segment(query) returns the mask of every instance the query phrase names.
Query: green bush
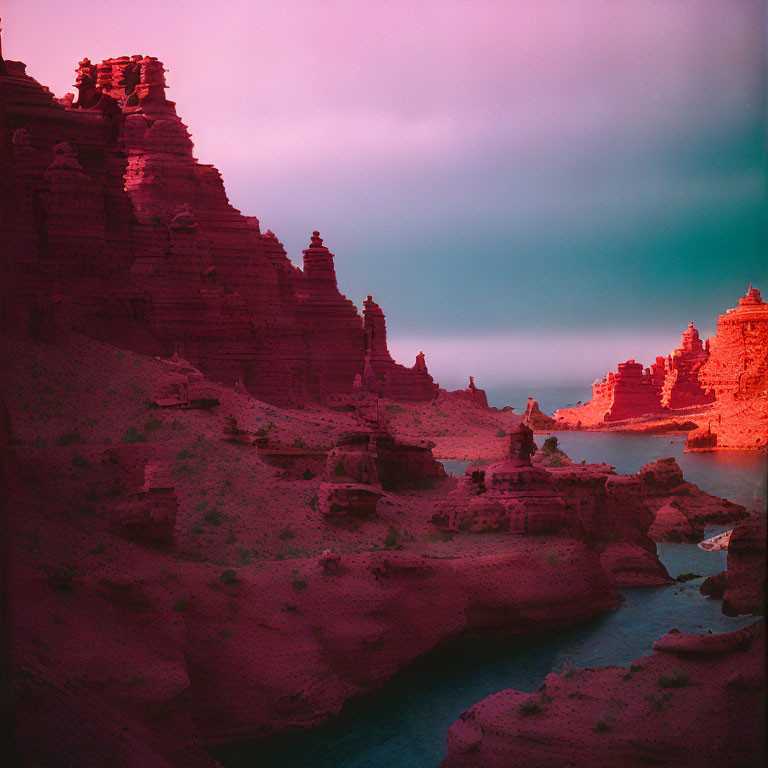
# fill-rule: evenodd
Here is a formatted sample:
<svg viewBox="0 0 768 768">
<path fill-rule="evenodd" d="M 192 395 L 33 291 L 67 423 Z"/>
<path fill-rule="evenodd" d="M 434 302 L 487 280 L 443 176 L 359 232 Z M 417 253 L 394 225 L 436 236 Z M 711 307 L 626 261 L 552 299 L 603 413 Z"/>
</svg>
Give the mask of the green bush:
<svg viewBox="0 0 768 768">
<path fill-rule="evenodd" d="M 607 732 L 611 730 L 612 728 L 607 718 L 602 718 L 597 721 L 593 729 L 596 733 Z"/>
<path fill-rule="evenodd" d="M 388 533 L 384 539 L 384 546 L 389 549 L 397 546 L 400 538 L 400 534 L 394 527 L 390 525 L 388 529 Z"/>
<path fill-rule="evenodd" d="M 395 404 L 387 405 L 385 407 L 387 411 L 394 414 L 401 413 L 405 410 L 402 406 Z"/>
<path fill-rule="evenodd" d="M 558 440 L 556 436 L 549 436 L 544 442 L 542 446 L 542 453 L 544 456 L 559 452 L 558 444 Z"/>
<path fill-rule="evenodd" d="M 194 455 L 190 450 L 186 449 L 182 449 L 177 455 L 176 458 L 181 460 L 193 457 Z"/>
<path fill-rule="evenodd" d="M 57 441 L 58 446 L 65 447 L 70 445 L 84 442 L 83 438 L 80 434 L 78 428 L 73 430 L 70 430 L 62 434 Z"/>
<path fill-rule="evenodd" d="M 520 707 L 519 711 L 522 716 L 528 716 L 540 713 L 544 711 L 544 709 L 539 703 L 534 700 L 530 700 L 524 704 Z"/>
<path fill-rule="evenodd" d="M 702 577 L 698 574 L 690 572 L 685 572 L 687 573 L 680 574 L 676 577 L 676 581 L 681 582 L 685 582 Z"/>
<path fill-rule="evenodd" d="M 138 431 L 135 426 L 131 426 L 124 434 L 121 439 L 121 442 L 126 443 L 146 442 L 146 436 Z"/>
<path fill-rule="evenodd" d="M 90 466 L 88 460 L 83 457 L 81 453 L 73 453 L 71 460 L 73 467 L 84 468 Z"/>
<path fill-rule="evenodd" d="M 236 570 L 230 568 L 222 572 L 221 576 L 221 580 L 226 584 L 230 584 L 235 583 L 239 581 Z"/>
<path fill-rule="evenodd" d="M 683 671 L 676 671 L 672 676 L 662 675 L 659 678 L 657 682 L 658 687 L 665 688 L 669 688 L 684 687 L 688 685 L 690 680 L 689 675 Z"/>
<path fill-rule="evenodd" d="M 206 522 L 213 525 L 220 525 L 224 518 L 224 516 L 222 512 L 219 508 L 215 507 L 206 511 L 203 516 L 205 521 Z"/>
<path fill-rule="evenodd" d="M 506 432 L 503 428 L 499 428 L 496 433 L 496 437 L 497 437 L 501 438 L 506 436 Z"/>
<path fill-rule="evenodd" d="M 185 612 L 187 609 L 187 598 L 184 596 L 178 598 L 172 609 L 173 611 L 178 612 Z"/>
<path fill-rule="evenodd" d="M 278 535 L 278 539 L 282 541 L 286 541 L 294 538 L 295 534 L 290 525 L 284 528 Z"/>
<path fill-rule="evenodd" d="M 154 431 L 160 429 L 164 426 L 164 422 L 160 419 L 153 416 L 146 422 L 145 427 L 145 431 Z"/>
</svg>

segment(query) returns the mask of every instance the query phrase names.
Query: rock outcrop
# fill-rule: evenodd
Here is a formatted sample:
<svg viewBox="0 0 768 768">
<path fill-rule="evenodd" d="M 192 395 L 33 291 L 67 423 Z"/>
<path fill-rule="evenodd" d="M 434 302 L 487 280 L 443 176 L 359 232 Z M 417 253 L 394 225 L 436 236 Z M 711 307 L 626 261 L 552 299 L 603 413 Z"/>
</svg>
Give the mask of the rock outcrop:
<svg viewBox="0 0 768 768">
<path fill-rule="evenodd" d="M 674 630 L 655 643 L 653 653 L 634 662 L 630 668 L 608 667 L 580 670 L 572 667 L 560 674 L 550 673 L 536 693 L 507 690 L 494 694 L 464 712 L 447 733 L 447 756 L 440 768 L 520 768 L 531 766 L 586 768 L 623 768 L 627 766 L 662 765 L 695 768 L 706 754 L 706 764 L 715 768 L 764 764 L 765 756 L 764 725 L 765 708 L 765 630 L 763 622 L 727 635 L 689 635 Z"/>
<path fill-rule="evenodd" d="M 526 409 L 523 415 L 523 423 L 535 431 L 547 432 L 557 428 L 557 423 L 555 419 L 543 413 L 540 409 L 537 401 L 529 397 L 527 401 Z"/>
<path fill-rule="evenodd" d="M 768 446 L 768 304 L 762 300 L 759 290 L 751 285 L 746 295 L 739 299 L 738 306 L 719 316 L 716 335 L 710 342 L 710 357 L 699 372 L 700 383 L 708 390 L 714 393 L 715 400 L 711 409 L 700 418 L 701 428 L 689 434 L 686 450 L 740 449 L 765 450 Z"/>
<path fill-rule="evenodd" d="M 728 544 L 727 570 L 704 581 L 700 589 L 702 594 L 723 599 L 723 613 L 730 616 L 736 616 L 749 613 L 764 614 L 765 609 L 766 555 L 766 519 L 763 514 L 749 519 L 739 524 L 731 533 Z"/>
<path fill-rule="evenodd" d="M 748 513 L 745 507 L 702 491 L 695 485 L 684 480 L 683 473 L 673 456 L 643 465 L 638 475 L 642 484 L 642 496 L 644 504 L 656 515 L 649 534 L 656 541 L 698 541 L 702 538 L 705 526 L 734 522 L 746 518 Z"/>
<path fill-rule="evenodd" d="M 680 347 L 672 352 L 664 362 L 664 378 L 662 386 L 661 401 L 662 406 L 672 409 L 677 409 L 710 403 L 714 400 L 714 394 L 704 390 L 699 377 L 700 370 L 709 358 L 709 342 L 704 345 L 699 337 L 698 331 L 691 322 L 682 334 Z"/>
<path fill-rule="evenodd" d="M 109 59 L 97 64 L 84 59 L 77 70 L 78 99 L 59 100 L 12 61 L 0 77 L 0 201 L 4 213 L 0 246 L 8 277 L 2 289 L 12 295 L 18 317 L 34 334 L 61 325 L 143 354 L 168 354 L 175 349 L 213 379 L 232 385 L 239 380 L 260 399 L 283 404 L 319 402 L 351 390 L 357 376 L 389 398 L 433 400 L 438 392 L 421 355 L 412 369 L 396 364 L 387 352 L 383 312 L 369 298 L 364 322 L 354 304 L 338 291 L 333 257 L 316 230 L 303 254 L 303 269 L 294 268 L 273 232 L 262 233 L 257 219 L 243 215 L 229 204 L 218 170 L 195 160 L 190 135 L 167 97 L 163 63 L 152 57 L 135 55 Z"/>
<path fill-rule="evenodd" d="M 467 401 L 481 408 L 488 408 L 488 403 L 485 391 L 476 387 L 473 376 L 469 376 L 469 384 L 466 389 L 454 390 L 446 393 L 452 397 Z"/>
</svg>

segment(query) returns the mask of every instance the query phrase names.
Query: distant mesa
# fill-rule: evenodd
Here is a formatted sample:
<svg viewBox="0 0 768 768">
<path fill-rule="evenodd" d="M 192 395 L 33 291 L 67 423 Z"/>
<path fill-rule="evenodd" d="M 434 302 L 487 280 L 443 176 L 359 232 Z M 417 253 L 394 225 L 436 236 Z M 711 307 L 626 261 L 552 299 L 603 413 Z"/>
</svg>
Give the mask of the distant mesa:
<svg viewBox="0 0 768 768">
<path fill-rule="evenodd" d="M 655 421 L 661 431 L 666 421 L 670 429 L 683 428 L 688 430 L 687 450 L 740 449 L 765 450 L 768 445 L 768 305 L 763 301 L 759 290 L 750 285 L 746 295 L 739 299 L 737 306 L 719 317 L 716 336 L 703 343 L 692 322 L 682 334 L 680 346 L 666 357 L 658 357 L 648 369 L 633 360 L 620 363 L 617 370 L 594 382 L 590 401 L 578 407 L 558 410 L 554 415 L 558 428 L 599 429 L 613 426 L 653 430 Z"/>
</svg>

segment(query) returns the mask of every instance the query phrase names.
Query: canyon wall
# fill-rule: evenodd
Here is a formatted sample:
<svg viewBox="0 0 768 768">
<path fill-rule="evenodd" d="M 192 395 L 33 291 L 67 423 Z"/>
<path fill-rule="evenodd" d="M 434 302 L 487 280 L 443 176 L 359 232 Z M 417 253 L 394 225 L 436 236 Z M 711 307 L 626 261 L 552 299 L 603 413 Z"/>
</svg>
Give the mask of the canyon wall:
<svg viewBox="0 0 768 768">
<path fill-rule="evenodd" d="M 356 382 L 374 379 L 378 394 L 395 399 L 431 400 L 438 391 L 421 354 L 412 369 L 396 364 L 387 351 L 383 311 L 368 298 L 364 322 L 354 304 L 338 291 L 333 257 L 316 230 L 303 254 L 303 270 L 294 267 L 276 236 L 230 205 L 218 170 L 195 160 L 190 135 L 167 97 L 163 65 L 155 57 L 134 56 L 108 59 L 96 65 L 85 58 L 77 67 L 77 100 L 71 93 L 61 100 L 25 73 L 24 63 L 8 61 L 0 80 L 0 178 L 3 284 L 16 323 L 40 337 L 61 325 L 143 354 L 169 354 L 176 350 L 212 378 L 231 385 L 241 380 L 252 394 L 274 403 L 299 404 L 350 392 Z"/>
</svg>

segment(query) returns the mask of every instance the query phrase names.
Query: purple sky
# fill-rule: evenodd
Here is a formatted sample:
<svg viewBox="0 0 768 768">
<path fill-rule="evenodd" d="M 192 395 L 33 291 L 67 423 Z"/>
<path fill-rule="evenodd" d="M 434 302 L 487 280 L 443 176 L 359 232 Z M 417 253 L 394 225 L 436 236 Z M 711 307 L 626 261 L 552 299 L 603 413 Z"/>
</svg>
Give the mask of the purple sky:
<svg viewBox="0 0 768 768">
<path fill-rule="evenodd" d="M 92 0 L 3 0 L 4 54 L 28 62 L 28 72 L 60 94 L 72 90 L 76 61 L 134 53 L 157 55 L 169 70 L 170 95 L 191 130 L 199 159 L 221 169 L 232 203 L 277 233 L 295 262 L 316 227 L 336 254 L 340 288 L 358 303 L 370 292 L 385 308 L 394 350 L 410 357 L 421 348 L 442 384 L 454 386 L 470 371 L 490 387 L 516 380 L 592 380 L 624 357 L 649 358 L 669 351 L 690 319 L 710 335 L 718 313 L 735 304 L 751 279 L 768 290 L 765 244 L 764 63 L 765 7 L 761 0 L 566 0 L 482 2 L 350 2 L 145 0 L 117 3 Z"/>
</svg>

